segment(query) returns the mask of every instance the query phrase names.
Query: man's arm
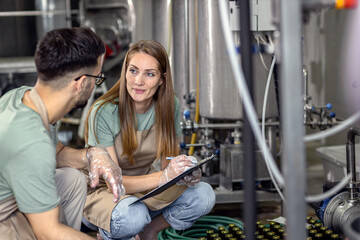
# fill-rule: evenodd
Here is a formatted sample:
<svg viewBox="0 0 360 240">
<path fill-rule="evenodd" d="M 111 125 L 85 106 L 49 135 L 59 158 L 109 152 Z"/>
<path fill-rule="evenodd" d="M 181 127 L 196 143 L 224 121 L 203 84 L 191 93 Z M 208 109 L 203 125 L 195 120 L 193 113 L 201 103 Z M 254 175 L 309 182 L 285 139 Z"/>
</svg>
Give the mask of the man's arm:
<svg viewBox="0 0 360 240">
<path fill-rule="evenodd" d="M 65 147 L 59 142 L 57 145 L 56 150 L 57 154 L 56 158 L 57 162 L 57 167 L 71 167 L 79 169 L 87 167 L 89 171 L 90 183 L 90 187 L 96 187 L 99 182 L 99 178 L 101 177 L 109 183 L 111 187 L 114 197 L 114 202 L 117 202 L 120 198 L 120 196 L 125 194 L 125 190 L 122 184 L 122 172 L 120 168 L 111 158 L 105 147 L 97 146 L 81 150 L 73 149 L 69 147 Z"/>
<path fill-rule="evenodd" d="M 86 157 L 86 149 L 76 149 L 68 147 L 66 147 L 59 141 L 56 147 L 56 153 L 57 153 L 56 157 L 57 163 L 57 168 L 64 167 L 70 167 L 78 169 L 86 168 L 88 165 L 88 161 Z"/>
<path fill-rule="evenodd" d="M 50 239 L 55 240 L 66 240 L 70 239 L 75 240 L 87 240 L 94 239 L 89 236 L 83 233 L 64 225 L 59 222 L 59 206 L 51 210 L 41 213 L 26 213 L 25 215 L 29 221 L 35 235 L 38 240 L 46 240 Z"/>
</svg>

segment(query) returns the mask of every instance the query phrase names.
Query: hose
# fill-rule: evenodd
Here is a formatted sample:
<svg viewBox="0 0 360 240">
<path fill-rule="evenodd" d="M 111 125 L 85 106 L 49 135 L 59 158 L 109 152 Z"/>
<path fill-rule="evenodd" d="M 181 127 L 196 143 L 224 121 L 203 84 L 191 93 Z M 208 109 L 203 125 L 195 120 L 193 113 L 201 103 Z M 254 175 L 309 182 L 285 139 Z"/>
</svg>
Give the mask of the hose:
<svg viewBox="0 0 360 240">
<path fill-rule="evenodd" d="M 310 203 L 314 202 L 318 202 L 330 197 L 334 196 L 336 194 L 346 186 L 350 180 L 352 176 L 351 175 L 347 175 L 349 176 L 344 177 L 341 181 L 332 188 L 329 190 L 325 192 L 320 194 L 314 195 L 305 196 L 306 202 Z"/>
<path fill-rule="evenodd" d="M 192 227 L 186 230 L 176 230 L 171 227 L 169 227 L 161 231 L 158 235 L 158 240 L 179 239 L 185 239 L 189 240 L 193 239 L 195 240 L 201 237 L 206 237 L 206 230 L 218 230 L 218 227 L 221 226 L 227 227 L 231 223 L 233 223 L 242 230 L 244 230 L 243 223 L 242 221 L 230 217 L 222 216 L 211 216 L 207 215 L 202 217 L 198 219 Z"/>
<path fill-rule="evenodd" d="M 305 142 L 309 142 L 322 139 L 333 135 L 345 130 L 350 127 L 360 119 L 360 111 L 359 111 L 355 113 L 350 117 L 343 121 L 342 122 L 342 123 L 334 127 L 327 130 L 312 134 L 311 134 L 304 136 L 304 140 Z"/>
<path fill-rule="evenodd" d="M 271 78 L 276 61 L 276 57 L 274 55 L 272 62 L 268 75 L 265 91 L 263 104 L 262 117 L 262 131 L 263 139 L 265 142 L 265 125 L 266 109 L 268 97 L 269 90 L 270 86 Z M 273 175 L 269 165 L 267 161 L 265 161 L 270 177 L 279 195 L 284 202 L 286 202 L 284 197 Z"/>
</svg>

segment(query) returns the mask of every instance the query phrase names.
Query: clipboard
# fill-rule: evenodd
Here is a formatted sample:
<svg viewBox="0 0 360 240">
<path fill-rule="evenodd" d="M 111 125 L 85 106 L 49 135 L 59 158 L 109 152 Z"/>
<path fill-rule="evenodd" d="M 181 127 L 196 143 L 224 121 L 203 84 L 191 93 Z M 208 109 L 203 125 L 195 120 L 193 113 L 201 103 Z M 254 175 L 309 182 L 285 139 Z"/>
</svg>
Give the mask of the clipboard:
<svg viewBox="0 0 360 240">
<path fill-rule="evenodd" d="M 198 162 L 195 166 L 188 169 L 173 179 L 166 183 L 156 188 L 148 193 L 142 197 L 138 199 L 130 204 L 128 205 L 130 206 L 136 203 L 151 197 L 156 195 L 164 191 L 175 184 L 181 179 L 185 176 L 189 174 L 207 162 L 212 159 L 216 156 L 214 153 L 213 155 Z"/>
</svg>

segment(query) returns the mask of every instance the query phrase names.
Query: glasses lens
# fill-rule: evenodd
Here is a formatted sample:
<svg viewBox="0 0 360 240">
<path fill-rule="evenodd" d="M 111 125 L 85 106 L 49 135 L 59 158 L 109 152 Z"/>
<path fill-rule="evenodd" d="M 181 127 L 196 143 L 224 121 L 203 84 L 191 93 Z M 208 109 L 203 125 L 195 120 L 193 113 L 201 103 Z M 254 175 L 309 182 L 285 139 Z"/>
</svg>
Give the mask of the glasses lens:
<svg viewBox="0 0 360 240">
<path fill-rule="evenodd" d="M 100 73 L 99 75 L 95 80 L 96 85 L 101 85 L 104 80 L 105 80 L 105 76 L 104 73 Z"/>
</svg>

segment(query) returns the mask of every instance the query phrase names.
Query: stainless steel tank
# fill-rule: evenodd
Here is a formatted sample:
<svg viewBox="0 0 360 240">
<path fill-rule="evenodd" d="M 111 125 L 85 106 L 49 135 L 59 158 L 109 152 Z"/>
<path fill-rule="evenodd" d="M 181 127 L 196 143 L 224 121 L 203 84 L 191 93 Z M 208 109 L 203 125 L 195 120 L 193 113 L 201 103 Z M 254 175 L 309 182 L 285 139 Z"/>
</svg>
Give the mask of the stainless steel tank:
<svg viewBox="0 0 360 240">
<path fill-rule="evenodd" d="M 226 53 L 225 43 L 222 32 L 218 6 L 218 1 L 208 0 L 198 1 L 198 29 L 199 33 L 198 37 L 199 53 L 199 66 L 200 88 L 200 115 L 207 118 L 226 119 L 240 119 L 242 116 L 242 109 L 239 95 L 236 90 L 236 85 L 233 76 L 228 57 Z"/>
<path fill-rule="evenodd" d="M 216 119 L 241 119 L 243 115 L 242 105 L 226 51 L 225 42 L 221 26 L 217 0 L 203 0 L 198 2 L 198 24 L 199 65 L 200 87 L 200 114 L 202 117 Z M 261 117 L 261 112 L 263 103 L 263 99 L 267 76 L 267 72 L 261 64 L 258 54 L 254 54 L 253 66 L 254 70 L 254 88 L 255 104 L 259 118 Z M 275 92 L 272 84 L 269 93 L 268 107 L 266 117 L 273 117 L 277 116 L 275 100 Z M 270 68 L 270 56 L 264 56 L 266 61 Z M 239 36 L 237 31 L 233 36 Z"/>
</svg>

